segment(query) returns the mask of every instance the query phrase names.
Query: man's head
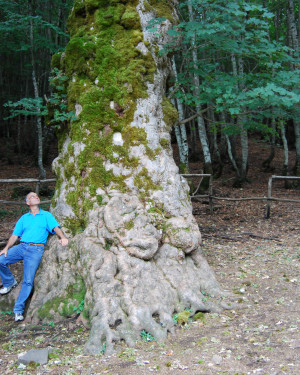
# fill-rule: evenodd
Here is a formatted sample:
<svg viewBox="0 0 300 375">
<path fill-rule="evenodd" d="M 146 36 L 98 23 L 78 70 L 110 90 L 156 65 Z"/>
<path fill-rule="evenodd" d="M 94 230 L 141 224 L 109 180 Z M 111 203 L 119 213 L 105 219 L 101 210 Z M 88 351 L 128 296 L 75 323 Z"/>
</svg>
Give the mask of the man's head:
<svg viewBox="0 0 300 375">
<path fill-rule="evenodd" d="M 38 205 L 40 203 L 40 199 L 36 193 L 32 192 L 28 193 L 25 199 L 27 205 L 29 206 Z"/>
</svg>

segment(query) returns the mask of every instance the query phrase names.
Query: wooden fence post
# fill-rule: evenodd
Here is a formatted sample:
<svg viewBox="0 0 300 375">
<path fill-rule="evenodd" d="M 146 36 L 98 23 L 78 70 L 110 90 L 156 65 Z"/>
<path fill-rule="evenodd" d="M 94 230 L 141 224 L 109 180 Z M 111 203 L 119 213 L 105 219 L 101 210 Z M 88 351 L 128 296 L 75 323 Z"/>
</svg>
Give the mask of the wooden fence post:
<svg viewBox="0 0 300 375">
<path fill-rule="evenodd" d="M 214 176 L 210 175 L 209 180 L 209 201 L 210 213 L 213 214 L 213 197 L 212 199 L 213 191 L 213 177 Z"/>
<path fill-rule="evenodd" d="M 36 193 L 38 196 L 39 194 L 41 181 L 39 179 L 36 184 L 35 194 Z"/>
<path fill-rule="evenodd" d="M 270 217 L 271 200 L 270 200 L 272 196 L 272 182 L 273 176 L 271 176 L 268 181 L 268 188 L 267 201 L 267 205 L 266 218 L 269 219 Z"/>
</svg>

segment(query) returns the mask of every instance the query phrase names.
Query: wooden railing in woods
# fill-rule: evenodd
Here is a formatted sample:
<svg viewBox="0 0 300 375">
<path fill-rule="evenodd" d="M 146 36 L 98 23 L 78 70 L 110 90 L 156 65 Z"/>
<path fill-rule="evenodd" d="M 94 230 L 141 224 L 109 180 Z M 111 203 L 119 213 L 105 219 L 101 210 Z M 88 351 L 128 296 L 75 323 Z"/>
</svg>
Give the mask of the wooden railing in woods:
<svg viewBox="0 0 300 375">
<path fill-rule="evenodd" d="M 40 190 L 40 185 L 46 183 L 54 182 L 57 180 L 55 179 L 42 179 L 44 180 L 30 178 L 28 179 L 0 179 L 0 183 L 35 183 L 35 191 L 38 195 Z M 0 200 L 0 204 L 11 205 L 24 205 L 26 204 L 25 200 L 21 202 L 19 201 L 12 201 Z M 52 200 L 48 200 L 44 201 L 39 202 L 42 204 L 50 204 Z"/>
<path fill-rule="evenodd" d="M 300 200 L 296 200 L 272 197 L 272 184 L 273 180 L 278 179 L 296 180 L 300 180 L 300 177 L 292 176 L 270 176 L 268 183 L 268 190 L 267 197 L 260 197 L 238 198 L 229 198 L 213 196 L 213 188 L 212 183 L 213 179 L 211 174 L 182 174 L 182 176 L 186 178 L 196 177 L 200 177 L 200 181 L 195 191 L 191 194 L 191 198 L 209 198 L 209 204 L 211 213 L 213 213 L 213 200 L 238 201 L 245 201 L 254 200 L 263 201 L 267 201 L 267 205 L 266 218 L 270 218 L 271 204 L 272 201 L 285 202 L 300 203 Z M 199 190 L 203 177 L 209 177 L 209 193 L 202 195 L 196 195 Z"/>
<path fill-rule="evenodd" d="M 272 176 L 269 178 L 268 185 L 268 190 L 267 203 L 267 207 L 266 218 L 269 218 L 270 216 L 270 211 L 271 201 L 291 202 L 300 203 L 300 200 L 293 200 L 278 198 L 273 198 L 272 195 L 272 184 L 273 180 L 277 179 L 294 180 L 300 180 L 300 177 L 292 176 Z"/>
<path fill-rule="evenodd" d="M 272 197 L 272 184 L 273 180 L 278 179 L 296 180 L 300 180 L 300 177 L 292 176 L 270 176 L 268 183 L 268 192 L 266 197 L 233 198 L 221 197 L 213 196 L 213 176 L 210 174 L 181 174 L 182 177 L 189 178 L 199 178 L 198 184 L 195 190 L 191 194 L 191 198 L 208 198 L 210 210 L 213 214 L 213 200 L 236 201 L 247 201 L 252 200 L 263 201 L 267 201 L 267 205 L 266 218 L 270 217 L 271 205 L 271 201 L 284 202 L 300 203 L 300 200 L 296 200 Z M 38 179 L 34 179 L 0 179 L 0 183 L 36 183 L 35 191 L 38 195 L 40 189 L 40 185 L 46 183 L 55 182 L 55 179 L 46 179 L 42 180 Z M 209 181 L 208 194 L 197 195 L 200 188 L 201 183 L 204 177 L 208 177 Z M 0 200 L 0 204 L 9 205 L 25 205 L 27 202 Z M 50 204 L 52 200 L 41 201 L 41 204 Z"/>
</svg>

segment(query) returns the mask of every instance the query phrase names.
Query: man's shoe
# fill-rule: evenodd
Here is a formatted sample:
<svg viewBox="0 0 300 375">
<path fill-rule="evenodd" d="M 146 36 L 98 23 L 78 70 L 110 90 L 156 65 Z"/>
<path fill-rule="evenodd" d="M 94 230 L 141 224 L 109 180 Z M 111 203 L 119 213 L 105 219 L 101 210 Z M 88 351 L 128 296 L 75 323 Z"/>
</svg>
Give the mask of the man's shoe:
<svg viewBox="0 0 300 375">
<path fill-rule="evenodd" d="M 24 319 L 23 315 L 21 314 L 23 313 L 15 313 L 15 322 L 19 321 L 23 321 Z"/>
<path fill-rule="evenodd" d="M 13 284 L 10 286 L 1 288 L 0 290 L 0 294 L 3 295 L 7 294 L 8 293 L 15 287 L 18 285 L 17 281 L 15 280 Z"/>
</svg>

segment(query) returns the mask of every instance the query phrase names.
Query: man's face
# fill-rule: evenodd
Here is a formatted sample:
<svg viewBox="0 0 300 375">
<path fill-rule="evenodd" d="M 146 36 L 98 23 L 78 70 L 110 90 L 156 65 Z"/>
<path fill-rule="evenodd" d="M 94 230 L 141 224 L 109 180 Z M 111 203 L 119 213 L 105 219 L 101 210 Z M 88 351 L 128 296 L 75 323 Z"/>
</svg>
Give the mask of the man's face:
<svg viewBox="0 0 300 375">
<path fill-rule="evenodd" d="M 40 199 L 36 193 L 32 192 L 27 195 L 26 200 L 27 205 L 36 205 L 40 203 Z"/>
</svg>

